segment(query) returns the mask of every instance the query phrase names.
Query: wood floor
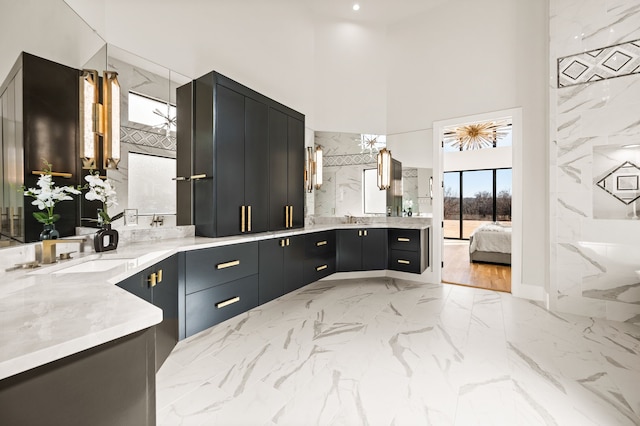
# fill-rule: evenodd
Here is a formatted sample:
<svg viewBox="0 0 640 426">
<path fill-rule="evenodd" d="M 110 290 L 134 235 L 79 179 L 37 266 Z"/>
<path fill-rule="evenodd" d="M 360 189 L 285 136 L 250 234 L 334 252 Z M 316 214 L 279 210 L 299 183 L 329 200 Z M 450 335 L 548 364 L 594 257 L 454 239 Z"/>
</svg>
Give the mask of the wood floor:
<svg viewBox="0 0 640 426">
<path fill-rule="evenodd" d="M 447 283 L 458 284 L 474 287 L 506 292 L 511 292 L 511 267 L 507 265 L 502 265 L 483 263 L 471 263 L 469 259 L 469 241 L 449 241 L 445 240 L 444 249 L 444 267 L 442 271 L 442 281 Z"/>
</svg>

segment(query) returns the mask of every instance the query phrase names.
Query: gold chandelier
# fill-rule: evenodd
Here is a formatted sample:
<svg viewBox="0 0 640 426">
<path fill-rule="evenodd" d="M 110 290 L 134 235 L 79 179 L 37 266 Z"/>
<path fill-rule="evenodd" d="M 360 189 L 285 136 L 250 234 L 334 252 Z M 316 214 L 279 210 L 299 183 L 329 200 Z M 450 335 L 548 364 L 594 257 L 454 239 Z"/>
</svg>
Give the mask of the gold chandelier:
<svg viewBox="0 0 640 426">
<path fill-rule="evenodd" d="M 506 128 L 512 124 L 509 123 L 492 121 L 488 122 L 476 123 L 445 130 L 444 135 L 444 142 L 449 146 L 463 150 L 472 150 L 485 148 L 494 146 L 497 140 L 507 135 Z"/>
</svg>

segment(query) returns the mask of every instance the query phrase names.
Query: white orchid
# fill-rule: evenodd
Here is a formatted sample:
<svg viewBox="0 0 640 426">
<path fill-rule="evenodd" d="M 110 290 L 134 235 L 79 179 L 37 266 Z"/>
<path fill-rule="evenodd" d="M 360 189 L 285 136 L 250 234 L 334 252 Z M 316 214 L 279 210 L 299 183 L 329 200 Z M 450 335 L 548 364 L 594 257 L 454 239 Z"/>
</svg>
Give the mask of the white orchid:
<svg viewBox="0 0 640 426">
<path fill-rule="evenodd" d="M 71 186 L 58 187 L 54 185 L 51 173 L 52 165 L 45 160 L 42 160 L 45 166 L 43 172 L 38 179 L 37 184 L 38 188 L 22 188 L 25 196 L 29 196 L 34 198 L 31 204 L 38 207 L 39 210 L 46 210 L 46 212 L 34 212 L 33 215 L 35 219 L 44 224 L 52 224 L 59 219 L 59 215 L 53 213 L 54 208 L 57 203 L 61 201 L 72 200 L 71 195 L 76 195 L 81 194 L 79 190 Z"/>
<path fill-rule="evenodd" d="M 116 192 L 108 178 L 104 180 L 100 178 L 98 172 L 97 172 L 86 175 L 84 179 L 88 182 L 89 188 L 88 192 L 85 194 L 85 198 L 90 201 L 101 201 L 103 205 L 102 211 L 99 212 L 100 216 L 102 219 L 103 223 L 108 224 L 111 222 L 111 218 L 108 213 L 108 208 L 111 207 L 117 206 L 117 196 Z"/>
</svg>

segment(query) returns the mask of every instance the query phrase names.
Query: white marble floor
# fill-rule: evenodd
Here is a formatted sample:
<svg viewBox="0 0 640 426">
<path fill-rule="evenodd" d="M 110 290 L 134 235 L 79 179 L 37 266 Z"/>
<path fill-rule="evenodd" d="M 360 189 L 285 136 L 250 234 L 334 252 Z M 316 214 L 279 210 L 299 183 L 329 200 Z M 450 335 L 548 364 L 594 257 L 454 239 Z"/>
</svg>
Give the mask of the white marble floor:
<svg viewBox="0 0 640 426">
<path fill-rule="evenodd" d="M 419 283 L 388 278 L 317 282 L 180 342 L 158 374 L 157 389 L 158 425 L 499 425 L 640 425 L 640 326 L 548 312 L 539 304 L 505 294 L 465 287 Z"/>
</svg>

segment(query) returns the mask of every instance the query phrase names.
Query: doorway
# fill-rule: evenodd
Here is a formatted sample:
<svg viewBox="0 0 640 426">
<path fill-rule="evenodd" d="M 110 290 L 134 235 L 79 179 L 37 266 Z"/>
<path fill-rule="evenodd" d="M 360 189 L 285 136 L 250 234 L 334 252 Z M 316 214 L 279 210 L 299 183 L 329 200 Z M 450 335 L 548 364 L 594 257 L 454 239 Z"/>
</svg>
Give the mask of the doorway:
<svg viewBox="0 0 640 426">
<path fill-rule="evenodd" d="M 434 196 L 433 224 L 433 243 L 434 277 L 440 281 L 517 293 L 521 284 L 521 137 L 522 129 L 520 108 L 453 119 L 434 123 L 434 187 L 439 190 L 439 196 Z M 461 139 L 460 134 L 451 137 L 453 129 L 480 123 L 499 123 L 492 130 L 493 140 L 470 149 L 450 142 L 453 138 Z M 509 230 L 510 248 L 503 250 L 511 253 L 496 256 L 491 252 L 469 253 L 481 240 L 482 232 L 499 231 L 504 228 Z M 508 137 L 495 137 L 496 133 L 506 130 Z M 452 164 L 452 150 L 461 153 Z M 467 138 L 466 143 L 474 143 Z"/>
</svg>

